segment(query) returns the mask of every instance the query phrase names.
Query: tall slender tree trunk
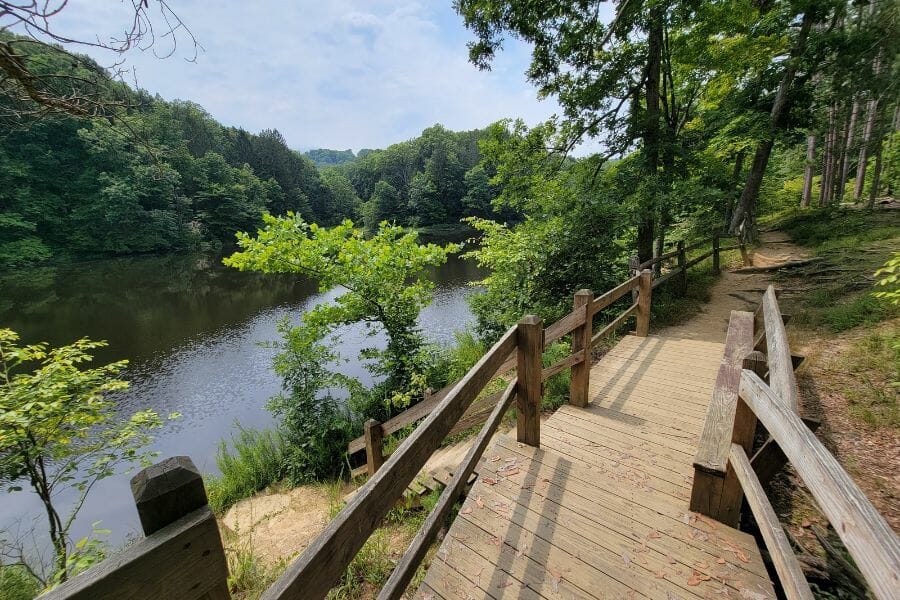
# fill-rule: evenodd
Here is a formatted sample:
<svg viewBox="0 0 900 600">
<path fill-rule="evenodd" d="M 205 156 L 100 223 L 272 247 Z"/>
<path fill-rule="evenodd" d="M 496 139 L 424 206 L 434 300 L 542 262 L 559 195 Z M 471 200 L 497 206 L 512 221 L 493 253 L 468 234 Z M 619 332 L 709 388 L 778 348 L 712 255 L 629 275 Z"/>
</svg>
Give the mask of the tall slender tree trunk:
<svg viewBox="0 0 900 600">
<path fill-rule="evenodd" d="M 875 157 L 875 161 L 871 186 L 867 205 L 869 209 L 873 209 L 878 193 L 878 189 L 880 185 L 880 181 L 882 170 L 883 146 L 884 146 L 883 139 L 879 139 L 876 146 Z"/>
<path fill-rule="evenodd" d="M 841 162 L 841 172 L 838 187 L 838 201 L 843 200 L 850 167 L 850 155 L 852 151 L 859 109 L 859 103 L 858 99 L 854 99 L 852 106 L 844 144 L 844 150 Z"/>
<path fill-rule="evenodd" d="M 825 142 L 825 147 L 823 155 L 822 176 L 820 183 L 819 206 L 824 207 L 830 203 L 831 199 L 831 183 L 834 148 L 834 141 L 835 111 L 833 103 L 829 108 L 828 117 L 828 127 L 826 131 Z"/>
<path fill-rule="evenodd" d="M 801 207 L 807 208 L 810 204 L 815 167 L 815 158 L 816 136 L 814 133 L 807 136 L 807 149 L 804 173 L 804 182 L 801 199 Z"/>
<path fill-rule="evenodd" d="M 867 118 L 860 149 L 854 194 L 854 202 L 859 202 L 862 196 L 864 187 L 869 148 L 871 143 L 871 139 L 877 113 L 878 103 L 876 99 L 870 99 L 867 104 Z"/>
<path fill-rule="evenodd" d="M 732 184 L 731 194 L 726 205 L 725 222 L 726 227 L 730 224 L 735 208 L 736 203 L 740 197 L 741 191 L 740 184 L 746 152 L 742 149 L 736 153 L 734 167 L 731 180 Z"/>
<path fill-rule="evenodd" d="M 746 183 L 729 228 L 732 233 L 740 235 L 742 240 L 749 241 L 755 233 L 755 217 L 757 201 L 762 180 L 774 142 L 776 133 L 781 116 L 788 102 L 788 94 L 795 77 L 799 57 L 805 52 L 806 44 L 813 21 L 813 14 L 809 11 L 805 11 L 797 39 L 792 49 L 770 113 L 769 131 L 763 140 L 759 142 Z"/>
<path fill-rule="evenodd" d="M 658 5 L 651 9 L 648 33 L 648 54 L 646 76 L 646 106 L 643 136 L 645 163 L 645 171 L 651 183 L 650 187 L 654 196 L 658 193 L 658 175 L 660 156 L 660 88 L 661 58 L 664 30 L 664 6 Z M 643 199 L 637 234 L 638 256 L 641 263 L 653 257 L 654 229 L 654 205 L 657 198 L 652 197 Z"/>
</svg>

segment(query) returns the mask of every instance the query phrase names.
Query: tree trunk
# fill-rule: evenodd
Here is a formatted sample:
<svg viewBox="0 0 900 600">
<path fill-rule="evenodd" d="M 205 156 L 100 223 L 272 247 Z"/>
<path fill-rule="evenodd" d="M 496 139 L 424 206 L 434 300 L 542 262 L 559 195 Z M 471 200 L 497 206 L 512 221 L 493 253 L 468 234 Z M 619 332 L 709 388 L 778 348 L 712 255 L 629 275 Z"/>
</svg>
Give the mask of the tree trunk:
<svg viewBox="0 0 900 600">
<path fill-rule="evenodd" d="M 664 31 L 663 27 L 664 7 L 659 5 L 651 9 L 648 32 L 648 54 L 646 70 L 646 110 L 643 135 L 643 150 L 645 157 L 645 171 L 651 183 L 651 194 L 656 194 L 660 154 L 660 89 L 661 57 Z M 643 262 L 652 258 L 654 237 L 654 212 L 653 208 L 656 198 L 644 198 L 638 228 L 637 248 L 639 260 Z"/>
<path fill-rule="evenodd" d="M 811 134 L 807 136 L 807 150 L 804 174 L 804 182 L 801 199 L 801 207 L 807 208 L 810 204 L 815 167 L 814 163 L 815 157 L 816 135 Z"/>
<path fill-rule="evenodd" d="M 834 124 L 835 120 L 834 109 L 834 104 L 829 108 L 828 117 L 828 127 L 825 138 L 825 147 L 823 155 L 822 172 L 820 183 L 819 206 L 824 207 L 830 203 L 831 197 L 831 180 L 833 160 L 832 160 L 834 149 Z"/>
<path fill-rule="evenodd" d="M 841 172 L 838 187 L 838 201 L 843 200 L 844 194 L 849 173 L 850 163 L 849 157 L 852 151 L 859 109 L 859 101 L 854 99 L 852 106 L 847 132 L 845 137 L 844 150 L 841 162 Z"/>
<path fill-rule="evenodd" d="M 883 139 L 879 139 L 876 148 L 874 170 L 868 200 L 868 208 L 870 209 L 874 208 L 875 201 L 878 194 L 878 189 L 880 185 L 880 181 L 882 169 L 883 147 Z"/>
<path fill-rule="evenodd" d="M 860 150 L 854 194 L 854 202 L 858 203 L 862 196 L 864 187 L 868 156 L 868 152 L 871 142 L 871 138 L 876 118 L 878 103 L 876 99 L 870 99 L 867 105 L 867 118 Z"/>
<path fill-rule="evenodd" d="M 726 227 L 730 224 L 735 209 L 735 205 L 739 198 L 741 193 L 740 180 L 746 153 L 743 149 L 736 153 L 734 167 L 731 180 L 732 184 L 732 188 L 726 204 L 725 217 L 724 222 Z"/>
<path fill-rule="evenodd" d="M 732 234 L 740 234 L 742 240 L 749 241 L 754 236 L 756 206 L 762 180 L 774 142 L 775 136 L 780 119 L 788 100 L 788 93 L 795 77 L 798 60 L 805 50 L 807 40 L 813 21 L 813 17 L 810 11 L 805 11 L 797 40 L 792 49 L 770 113 L 769 131 L 764 139 L 759 142 L 748 176 L 747 181 L 729 227 Z"/>
</svg>

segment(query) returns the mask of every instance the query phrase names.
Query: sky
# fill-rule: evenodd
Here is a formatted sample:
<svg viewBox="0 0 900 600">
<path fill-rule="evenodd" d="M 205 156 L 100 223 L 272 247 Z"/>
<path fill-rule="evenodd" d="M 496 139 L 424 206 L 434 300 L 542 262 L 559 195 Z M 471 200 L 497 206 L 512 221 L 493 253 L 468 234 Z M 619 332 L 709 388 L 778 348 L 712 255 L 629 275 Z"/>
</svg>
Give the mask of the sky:
<svg viewBox="0 0 900 600">
<path fill-rule="evenodd" d="M 171 52 L 171 41 L 159 39 L 151 50 L 128 52 L 126 66 L 132 68 L 139 86 L 164 98 L 190 100 L 203 106 L 217 121 L 254 132 L 267 128 L 278 128 L 291 147 L 302 150 L 313 148 L 354 149 L 379 148 L 417 136 L 423 129 L 438 122 L 453 130 L 477 129 L 504 117 L 522 118 L 531 126 L 560 111 L 553 99 L 540 100 L 525 76 L 531 50 L 521 42 L 509 39 L 489 72 L 480 71 L 468 61 L 466 42 L 472 39 L 448 0 L 418 2 L 378 0 L 256 0 L 221 0 L 217 1 L 169 0 L 170 5 L 204 48 L 196 57 L 186 35 L 181 35 L 175 54 L 163 59 L 157 55 Z M 80 39 L 107 39 L 124 29 L 129 21 L 130 1 L 72 0 L 53 22 L 56 32 Z M 100 50 L 74 46 L 70 49 L 89 54 L 106 67 L 116 59 Z M 159 27 L 158 13 L 153 12 L 154 22 Z"/>
</svg>

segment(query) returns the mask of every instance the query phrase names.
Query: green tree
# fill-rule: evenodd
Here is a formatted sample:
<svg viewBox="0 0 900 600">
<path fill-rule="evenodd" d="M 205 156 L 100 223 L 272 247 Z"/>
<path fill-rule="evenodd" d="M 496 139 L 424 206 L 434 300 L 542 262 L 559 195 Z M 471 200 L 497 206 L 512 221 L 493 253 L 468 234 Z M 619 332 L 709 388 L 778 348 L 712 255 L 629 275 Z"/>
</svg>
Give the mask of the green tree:
<svg viewBox="0 0 900 600">
<path fill-rule="evenodd" d="M 414 375 L 422 373 L 422 339 L 416 323 L 420 310 L 430 303 L 433 284 L 427 277 L 427 269 L 442 264 L 449 253 L 458 250 L 456 245 L 419 244 L 415 233 L 383 221 L 370 239 L 348 219 L 332 229 L 306 223 L 300 216 L 292 215 L 281 218 L 265 215 L 264 228 L 254 237 L 245 233 L 238 233 L 238 245 L 242 250 L 224 260 L 225 264 L 243 270 L 254 270 L 271 273 L 300 273 L 316 279 L 323 291 L 339 286 L 348 290 L 331 304 L 321 304 L 303 314 L 303 325 L 315 328 L 320 338 L 340 326 L 353 323 L 365 323 L 370 336 L 382 332 L 387 336 L 387 350 L 365 350 L 361 358 L 374 360 L 374 373 L 386 377 L 387 388 L 392 391 L 406 390 L 412 383 Z"/>
<path fill-rule="evenodd" d="M 84 368 L 93 359 L 89 351 L 105 346 L 105 343 L 81 339 L 68 346 L 50 348 L 45 344 L 19 346 L 19 336 L 10 329 L 0 329 L 0 482 L 10 484 L 10 491 L 21 489 L 19 483 L 25 480 L 41 501 L 48 521 L 48 532 L 54 551 L 53 568 L 55 581 L 64 581 L 84 563 L 80 552 L 91 545 L 81 542 L 73 548 L 70 532 L 73 523 L 88 494 L 97 482 L 114 474 L 121 467 L 135 463 L 146 464 L 156 454 L 145 449 L 152 438 L 149 431 L 162 425 L 162 419 L 152 410 L 139 411 L 124 420 L 115 415 L 115 403 L 107 395 L 127 388 L 127 383 L 117 378 L 127 361 L 121 361 L 95 368 Z M 57 495 L 67 487 L 76 491 L 75 501 L 66 511 L 57 505 Z"/>
</svg>

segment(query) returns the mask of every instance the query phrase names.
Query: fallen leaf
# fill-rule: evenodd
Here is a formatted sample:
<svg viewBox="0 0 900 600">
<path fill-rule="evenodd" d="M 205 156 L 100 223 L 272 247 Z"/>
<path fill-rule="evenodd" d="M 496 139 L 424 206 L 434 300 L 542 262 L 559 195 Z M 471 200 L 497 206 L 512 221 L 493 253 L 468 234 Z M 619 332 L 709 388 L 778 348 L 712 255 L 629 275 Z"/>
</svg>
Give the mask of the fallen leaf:
<svg viewBox="0 0 900 600">
<path fill-rule="evenodd" d="M 725 559 L 720 557 L 721 558 L 718 558 L 716 562 L 721 565 L 726 564 L 726 560 Z"/>
<path fill-rule="evenodd" d="M 657 539 L 661 538 L 661 534 L 655 529 L 651 529 L 648 535 L 648 539 Z"/>
<path fill-rule="evenodd" d="M 550 574 L 551 578 L 551 588 L 554 593 L 559 593 L 559 585 L 562 578 L 562 574 L 560 572 L 553 569 L 548 569 L 548 573 Z"/>
<path fill-rule="evenodd" d="M 489 477 L 483 477 L 482 480 L 485 484 L 492 485 L 492 486 L 497 484 L 497 480 L 493 478 Z"/>
<path fill-rule="evenodd" d="M 499 547 L 501 546 L 501 540 L 499 537 L 495 536 L 491 536 L 490 539 L 491 543 L 496 546 Z"/>
<path fill-rule="evenodd" d="M 692 586 L 697 586 L 702 582 L 711 580 L 711 577 L 703 574 L 695 570 L 687 581 L 687 585 Z"/>
<path fill-rule="evenodd" d="M 498 455 L 497 455 L 490 458 L 490 462 L 497 462 L 502 458 Z"/>
<path fill-rule="evenodd" d="M 811 527 L 812 524 L 810 520 L 804 518 L 801 524 L 802 527 L 807 528 Z"/>
<path fill-rule="evenodd" d="M 522 546 L 516 553 L 516 557 L 518 558 L 522 558 L 525 554 L 525 553 L 528 549 L 528 545 L 522 545 Z"/>
<path fill-rule="evenodd" d="M 627 553 L 623 553 L 621 556 L 626 566 L 626 567 L 630 565 L 631 561 L 630 557 Z"/>
<path fill-rule="evenodd" d="M 497 588 L 501 589 L 504 588 L 511 586 L 513 584 L 513 580 L 507 579 L 506 581 L 497 585 Z"/>
<path fill-rule="evenodd" d="M 663 571 L 658 571 L 657 573 L 656 571 L 655 577 L 658 579 L 665 579 L 666 575 L 667 574 Z"/>
<path fill-rule="evenodd" d="M 680 598 L 674 593 L 670 591 L 665 592 L 667 596 L 667 600 L 680 600 Z"/>
<path fill-rule="evenodd" d="M 467 506 L 467 507 L 461 510 L 460 513 L 464 515 L 467 515 L 472 513 L 472 509 L 471 506 Z"/>
<path fill-rule="evenodd" d="M 430 593 L 427 593 L 423 594 L 422 600 L 434 600 L 434 594 Z"/>
<path fill-rule="evenodd" d="M 480 496 L 476 496 L 475 502 L 479 509 L 483 509 L 485 505 L 482 497 L 479 495 Z"/>
<path fill-rule="evenodd" d="M 504 472 L 503 474 L 508 477 L 514 475 L 519 474 L 521 470 L 517 467 L 513 467 L 505 471 Z"/>
</svg>

